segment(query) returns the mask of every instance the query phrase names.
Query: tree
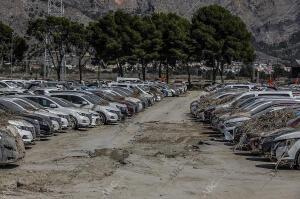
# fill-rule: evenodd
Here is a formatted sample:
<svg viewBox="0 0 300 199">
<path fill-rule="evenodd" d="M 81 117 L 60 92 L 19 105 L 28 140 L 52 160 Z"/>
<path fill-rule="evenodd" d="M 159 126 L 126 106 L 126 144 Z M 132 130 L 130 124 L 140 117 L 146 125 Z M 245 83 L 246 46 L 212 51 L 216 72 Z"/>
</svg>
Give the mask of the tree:
<svg viewBox="0 0 300 199">
<path fill-rule="evenodd" d="M 0 53 L 1 65 L 3 65 L 4 60 L 9 60 L 11 57 L 10 52 L 12 47 L 12 49 L 13 57 L 12 62 L 18 61 L 22 61 L 24 57 L 25 52 L 28 50 L 28 46 L 24 38 L 19 36 L 20 35 L 15 34 L 13 29 L 6 25 L 1 22 L 0 23 Z"/>
<path fill-rule="evenodd" d="M 9 55 L 11 43 L 11 38 L 13 34 L 13 29 L 6 25 L 1 22 L 0 23 L 0 49 L 1 65 L 3 65 L 4 59 L 9 59 Z"/>
<path fill-rule="evenodd" d="M 187 38 L 189 31 L 189 22 L 186 18 L 181 17 L 174 13 L 162 14 L 164 13 L 155 13 L 152 17 L 152 22 L 156 25 L 156 29 L 160 30 L 162 33 L 162 45 L 159 54 L 160 54 L 159 59 L 165 66 L 167 83 L 169 82 L 169 67 L 175 67 L 178 61 L 184 60 L 187 56 L 185 49 Z"/>
<path fill-rule="evenodd" d="M 155 25 L 152 21 L 152 16 L 147 16 L 147 15 L 142 18 L 137 16 L 136 15 L 136 20 L 134 25 L 133 28 L 140 34 L 141 38 L 135 47 L 133 53 L 134 58 L 142 65 L 142 71 L 143 79 L 145 82 L 146 78 L 146 69 L 148 64 L 159 58 L 159 52 L 161 48 L 162 44 L 161 36 L 162 38 L 161 32 L 157 29 Z"/>
<path fill-rule="evenodd" d="M 25 53 L 29 48 L 28 44 L 27 43 L 24 38 L 17 35 L 15 37 L 14 35 L 13 44 L 13 50 L 14 60 L 17 61 L 22 61 L 24 58 Z"/>
<path fill-rule="evenodd" d="M 281 65 L 277 64 L 276 63 L 273 67 L 274 72 L 273 75 L 274 79 L 276 79 L 282 77 L 287 77 L 288 75 L 288 74 Z"/>
<path fill-rule="evenodd" d="M 108 14 L 101 18 L 96 22 L 90 23 L 89 28 L 92 32 L 92 45 L 96 53 L 95 57 L 95 61 L 99 63 L 102 61 L 106 62 L 116 63 L 118 67 L 120 76 L 124 76 L 124 72 L 123 67 L 128 62 L 132 61 L 134 53 L 136 46 L 140 43 L 141 39 L 139 32 L 132 27 L 136 24 L 137 16 L 133 16 L 128 13 L 122 11 L 118 11 L 113 14 L 115 15 Z"/>
<path fill-rule="evenodd" d="M 87 27 L 91 34 L 91 38 L 90 39 L 91 43 L 90 44 L 93 48 L 95 52 L 95 57 L 93 61 L 95 63 L 99 64 L 103 62 L 107 63 L 111 61 L 112 60 L 116 60 L 118 56 L 121 52 L 122 48 L 121 44 L 120 39 L 118 36 L 117 29 L 117 24 L 116 24 L 114 19 L 114 15 L 108 14 L 107 14 L 96 22 L 90 22 L 89 26 Z"/>
<path fill-rule="evenodd" d="M 88 54 L 91 56 L 91 51 L 90 47 L 91 39 L 90 41 L 91 35 L 91 34 L 89 30 L 82 24 L 80 24 L 76 22 L 72 22 L 71 25 L 72 32 L 71 33 L 70 37 L 70 41 L 72 45 L 72 52 L 74 52 L 78 58 L 78 62 L 79 76 L 80 81 L 82 81 L 82 77 L 83 69 L 86 65 L 87 63 L 90 59 L 85 56 Z"/>
<path fill-rule="evenodd" d="M 202 7 L 192 16 L 192 25 L 191 29 L 192 33 L 192 37 L 197 43 L 197 49 L 200 56 L 202 56 L 209 66 L 213 68 L 213 82 L 215 82 L 217 73 L 220 72 L 221 78 L 223 82 L 223 79 L 224 64 L 229 64 L 233 61 L 242 61 L 248 64 L 255 60 L 255 54 L 250 42 L 251 38 L 251 33 L 247 29 L 243 21 L 238 17 L 232 15 L 229 11 L 222 7 L 217 5 L 212 5 L 210 6 Z"/>
<path fill-rule="evenodd" d="M 51 62 L 57 74 L 57 79 L 61 81 L 61 72 L 63 64 L 66 54 L 70 51 L 72 43 L 71 44 L 72 27 L 72 23 L 69 19 L 62 17 L 49 16 L 45 19 L 41 18 L 29 21 L 27 32 L 28 35 L 33 36 L 41 43 L 43 43 L 43 45 L 50 57 Z"/>
<path fill-rule="evenodd" d="M 239 75 L 239 76 L 244 77 L 246 77 L 251 78 L 252 76 L 253 69 L 251 65 L 243 65 L 240 70 Z"/>
</svg>

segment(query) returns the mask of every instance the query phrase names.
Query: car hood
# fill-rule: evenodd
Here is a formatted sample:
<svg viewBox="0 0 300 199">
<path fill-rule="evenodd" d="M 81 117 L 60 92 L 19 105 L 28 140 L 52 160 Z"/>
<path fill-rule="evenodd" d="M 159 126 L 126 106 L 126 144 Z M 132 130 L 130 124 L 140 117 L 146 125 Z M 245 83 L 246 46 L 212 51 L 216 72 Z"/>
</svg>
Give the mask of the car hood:
<svg viewBox="0 0 300 199">
<path fill-rule="evenodd" d="M 45 116 L 50 117 L 57 117 L 55 118 L 59 117 L 57 115 L 46 111 L 42 111 L 38 110 L 39 111 L 32 111 L 29 113 L 33 113 Z"/>
<path fill-rule="evenodd" d="M 62 111 L 50 109 L 48 111 L 53 114 L 58 115 L 69 115 L 67 114 Z"/>
<path fill-rule="evenodd" d="M 126 105 L 114 102 L 113 102 L 108 103 L 112 106 L 117 106 L 125 108 L 128 107 Z"/>
<path fill-rule="evenodd" d="M 125 97 L 125 100 L 134 101 L 132 102 L 138 103 L 142 101 L 136 98 L 130 97 Z"/>
<path fill-rule="evenodd" d="M 66 107 L 66 109 L 68 109 L 72 111 L 77 112 L 88 114 L 92 112 L 88 111 L 88 109 L 79 108 L 75 107 Z"/>
<path fill-rule="evenodd" d="M 233 123 L 246 121 L 252 119 L 248 117 L 236 117 L 238 118 L 233 118 L 226 121 L 225 123 Z"/>
<path fill-rule="evenodd" d="M 280 141 L 290 139 L 299 139 L 300 137 L 300 131 L 296 131 L 296 132 L 291 133 L 280 136 L 275 139 L 275 141 Z"/>
<path fill-rule="evenodd" d="M 33 125 L 28 122 L 27 122 L 23 120 L 9 120 L 8 123 L 12 125 L 21 126 L 34 127 Z"/>
</svg>

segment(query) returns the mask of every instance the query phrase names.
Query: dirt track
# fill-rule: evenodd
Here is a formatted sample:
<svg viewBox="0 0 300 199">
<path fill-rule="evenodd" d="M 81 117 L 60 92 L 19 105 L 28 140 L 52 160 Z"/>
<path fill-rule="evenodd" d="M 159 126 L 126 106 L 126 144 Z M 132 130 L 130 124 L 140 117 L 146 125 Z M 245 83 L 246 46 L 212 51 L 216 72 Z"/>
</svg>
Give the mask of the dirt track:
<svg viewBox="0 0 300 199">
<path fill-rule="evenodd" d="M 299 183 L 300 171 L 282 167 L 278 173 L 273 171 L 273 164 L 262 158 L 249 156 L 249 153 L 233 153 L 231 147 L 219 142 L 209 141 L 217 135 L 209 128 L 189 118 L 189 103 L 200 95 L 200 92 L 191 92 L 185 96 L 176 98 L 168 98 L 133 118 L 121 124 L 105 126 L 87 131 L 67 132 L 51 138 L 47 141 L 38 142 L 32 149 L 28 149 L 25 160 L 19 167 L 13 166 L 0 168 L 0 198 L 52 198 L 65 198 L 80 199 L 84 198 L 139 199 L 161 198 L 165 199 L 200 198 L 296 198 L 300 197 Z"/>
</svg>

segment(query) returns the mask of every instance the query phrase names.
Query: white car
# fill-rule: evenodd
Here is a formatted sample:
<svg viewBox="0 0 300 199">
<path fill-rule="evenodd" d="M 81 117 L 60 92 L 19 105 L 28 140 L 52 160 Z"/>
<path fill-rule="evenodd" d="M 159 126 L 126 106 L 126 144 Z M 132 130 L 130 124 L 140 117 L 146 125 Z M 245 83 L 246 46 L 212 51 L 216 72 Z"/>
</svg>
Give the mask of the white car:
<svg viewBox="0 0 300 199">
<path fill-rule="evenodd" d="M 125 97 L 114 91 L 109 89 L 107 89 L 103 90 L 103 91 L 111 94 L 115 96 L 124 97 L 125 99 L 125 100 L 138 104 L 138 106 L 137 111 L 139 112 L 143 110 L 143 105 L 140 99 L 139 99 L 132 97 Z"/>
<path fill-rule="evenodd" d="M 54 120 L 54 126 L 62 129 L 67 129 L 69 126 L 69 121 L 70 119 L 68 115 L 60 111 L 56 110 L 47 110 L 43 107 L 36 103 L 32 101 L 25 98 L 13 98 L 15 97 L 9 99 L 13 100 L 12 101 L 17 103 L 22 106 L 26 109 L 28 109 L 34 112 L 35 113 L 46 116 L 54 118 L 59 117 L 60 119 L 60 121 L 56 119 L 52 119 Z"/>
<path fill-rule="evenodd" d="M 29 145 L 34 143 L 34 138 L 33 134 L 35 134 L 35 129 L 33 125 L 28 122 L 27 122 L 23 120 L 9 120 L 8 123 L 10 124 L 7 128 L 13 131 L 12 126 L 14 126 L 21 137 L 25 145 Z"/>
<path fill-rule="evenodd" d="M 98 113 L 100 118 L 99 121 L 103 124 L 112 123 L 116 123 L 122 118 L 119 118 L 119 115 L 121 115 L 121 111 L 119 109 L 104 105 L 98 104 L 98 102 L 93 99 L 85 94 L 81 93 L 64 92 L 62 93 L 57 93 L 49 94 L 50 96 L 64 99 L 74 104 L 76 107 L 94 111 Z"/>
<path fill-rule="evenodd" d="M 74 105 L 68 101 L 65 100 L 61 98 L 50 97 L 48 96 L 42 96 L 29 95 L 25 96 L 21 96 L 25 98 L 33 101 L 48 109 L 49 111 L 53 110 L 57 110 L 64 113 L 69 115 L 71 124 L 70 127 L 74 129 L 77 128 L 86 128 L 90 126 L 90 125 L 95 126 L 99 123 L 100 118 L 98 113 L 92 111 L 90 112 L 87 110 L 79 108 Z"/>
<path fill-rule="evenodd" d="M 299 167 L 300 165 L 300 131 L 298 130 L 291 133 L 286 134 L 278 137 L 274 140 L 275 142 L 273 149 L 272 148 L 273 154 L 275 150 L 275 153 L 276 159 L 295 164 L 296 165 Z"/>
<path fill-rule="evenodd" d="M 249 117 L 236 117 L 238 118 L 233 118 L 226 121 L 220 126 L 220 132 L 224 134 L 225 140 L 231 141 L 234 140 L 234 131 L 237 126 L 243 122 L 252 119 Z"/>
<path fill-rule="evenodd" d="M 60 131 L 62 128 L 62 118 L 61 118 L 56 115 L 49 112 L 44 111 L 40 111 L 36 109 L 32 108 L 32 106 L 26 103 L 25 103 L 21 100 L 16 99 L 12 100 L 12 98 L 0 98 L 4 101 L 8 101 L 6 102 L 11 103 L 18 109 L 18 112 L 22 112 L 27 113 L 25 112 L 32 113 L 33 113 L 41 115 L 48 117 L 51 121 L 53 129 L 56 132 Z"/>
</svg>

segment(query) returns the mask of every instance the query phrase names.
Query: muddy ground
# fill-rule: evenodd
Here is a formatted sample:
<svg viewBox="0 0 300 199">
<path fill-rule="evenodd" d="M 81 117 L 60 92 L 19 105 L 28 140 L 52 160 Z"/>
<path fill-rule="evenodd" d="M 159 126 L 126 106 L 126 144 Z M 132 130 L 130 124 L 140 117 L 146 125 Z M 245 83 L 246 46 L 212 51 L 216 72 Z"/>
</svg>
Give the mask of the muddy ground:
<svg viewBox="0 0 300 199">
<path fill-rule="evenodd" d="M 61 134 L 51 138 L 47 141 L 41 141 L 26 151 L 26 158 L 20 166 L 14 165 L 0 168 L 0 199 L 46 198 L 69 199 L 96 198 L 129 199 L 145 199 L 160 198 L 164 199 L 201 198 L 290 198 L 300 198 L 299 182 L 300 172 L 283 166 L 277 173 L 273 170 L 274 164 L 263 158 L 250 156 L 247 152 L 233 152 L 230 146 L 225 143 L 212 141 L 218 135 L 210 129 L 208 125 L 202 124 L 195 121 L 189 116 L 189 103 L 198 97 L 202 92 L 196 91 L 177 98 L 168 98 L 136 116 L 118 125 L 103 126 L 85 131 L 75 131 Z"/>
</svg>

